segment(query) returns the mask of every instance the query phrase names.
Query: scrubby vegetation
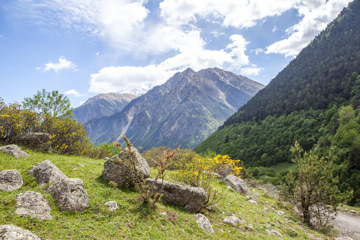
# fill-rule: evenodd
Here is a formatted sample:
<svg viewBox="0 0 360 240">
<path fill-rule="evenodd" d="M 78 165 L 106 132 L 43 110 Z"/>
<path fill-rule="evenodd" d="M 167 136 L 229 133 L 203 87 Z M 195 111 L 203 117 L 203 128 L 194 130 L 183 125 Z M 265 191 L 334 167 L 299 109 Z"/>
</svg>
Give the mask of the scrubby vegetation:
<svg viewBox="0 0 360 240">
<path fill-rule="evenodd" d="M 32 105 L 26 104 L 30 108 L 24 108 L 21 104 L 15 103 L 5 104 L 3 100 L 0 97 L 0 143 L 7 144 L 17 143 L 19 137 L 23 134 L 31 132 L 41 132 L 48 133 L 51 139 L 50 143 L 53 151 L 63 154 L 70 154 L 84 156 L 88 156 L 94 158 L 102 158 L 114 155 L 118 152 L 118 149 L 109 143 L 105 143 L 94 146 L 90 141 L 86 131 L 82 124 L 71 118 L 71 111 L 65 107 L 63 110 L 51 110 L 51 108 L 60 108 L 58 105 L 54 104 L 38 104 L 41 106 L 45 105 L 47 107 L 40 107 L 36 108 L 34 102 Z M 59 94 L 52 92 L 51 97 L 59 99 Z M 48 97 L 48 95 L 43 92 L 41 93 Z M 29 98 L 26 102 L 32 102 Z M 66 115 L 58 115 L 63 112 Z"/>
<path fill-rule="evenodd" d="M 198 227 L 194 215 L 186 212 L 181 208 L 159 202 L 155 210 L 151 210 L 143 204 L 139 194 L 132 189 L 124 188 L 115 188 L 101 179 L 104 161 L 76 156 L 66 156 L 53 153 L 42 153 L 24 149 L 31 156 L 19 159 L 0 153 L 0 171 L 7 169 L 17 169 L 23 177 L 24 181 L 23 187 L 17 191 L 6 193 L 1 193 L 0 204 L 0 222 L 15 225 L 31 231 L 47 239 L 231 239 L 276 239 L 276 236 L 269 236 L 265 229 L 272 228 L 284 235 L 284 239 L 309 239 L 324 236 L 300 224 L 300 220 L 290 211 L 291 207 L 278 203 L 276 199 L 267 196 L 261 191 L 257 189 L 252 189 L 252 193 L 260 193 L 257 199 L 258 205 L 247 202 L 247 197 L 226 189 L 226 198 L 217 203 L 217 207 L 212 211 L 203 213 L 210 219 L 216 234 L 207 233 Z M 59 167 L 68 177 L 82 179 L 90 201 L 90 208 L 82 212 L 61 212 L 56 205 L 54 200 L 45 189 L 46 186 L 39 186 L 33 177 L 27 173 L 30 167 L 37 163 L 42 162 L 46 158 Z M 25 218 L 17 216 L 14 212 L 16 208 L 16 195 L 24 191 L 33 191 L 40 192 L 48 201 L 52 209 L 51 214 L 54 220 L 42 221 L 32 218 Z M 222 219 L 233 214 L 243 219 L 247 222 L 234 226 L 224 224 Z M 116 201 L 119 207 L 115 212 L 110 212 L 108 208 L 104 203 L 108 201 Z M 225 185 L 216 179 L 212 179 L 213 187 L 220 190 Z M 174 181 L 175 172 L 169 171 L 165 179 Z M 284 211 L 286 215 L 277 215 L 278 210 Z M 252 224 L 253 228 L 249 228 L 247 224 Z M 170 217 L 160 214 L 164 212 Z M 152 170 L 152 176 L 157 173 Z M 83 163 L 84 167 L 78 166 Z"/>
</svg>

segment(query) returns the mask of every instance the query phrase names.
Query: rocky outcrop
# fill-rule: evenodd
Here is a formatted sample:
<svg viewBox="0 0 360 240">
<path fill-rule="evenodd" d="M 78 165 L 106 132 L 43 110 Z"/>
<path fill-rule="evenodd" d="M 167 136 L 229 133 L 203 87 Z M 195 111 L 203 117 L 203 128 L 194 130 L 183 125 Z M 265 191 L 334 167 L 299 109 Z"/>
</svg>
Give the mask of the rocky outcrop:
<svg viewBox="0 0 360 240">
<path fill-rule="evenodd" d="M 24 146 L 33 149 L 40 150 L 38 151 L 51 152 L 52 150 L 50 140 L 50 134 L 41 132 L 28 132 L 30 133 L 25 133 L 18 137 L 15 141 L 17 143 L 22 146 Z"/>
<path fill-rule="evenodd" d="M 107 205 L 110 211 L 116 211 L 116 210 L 118 207 L 117 203 L 114 201 L 109 201 L 104 204 Z"/>
<path fill-rule="evenodd" d="M 196 213 L 200 211 L 204 204 L 206 200 L 206 191 L 202 188 L 196 187 L 192 187 L 178 184 L 167 181 L 163 181 L 163 186 L 161 180 L 157 180 L 153 179 L 146 179 L 146 183 L 153 187 L 155 191 L 163 193 L 163 195 L 161 199 L 163 202 L 172 204 L 184 207 L 184 210 L 192 213 Z"/>
<path fill-rule="evenodd" d="M 17 170 L 5 170 L 0 172 L 0 191 L 7 192 L 9 192 L 17 190 L 23 185 L 23 180 L 20 174 Z"/>
<path fill-rule="evenodd" d="M 214 233 L 213 227 L 212 226 L 210 222 L 207 217 L 202 214 L 197 214 L 195 215 L 196 221 L 199 227 L 205 231 L 210 233 Z"/>
<path fill-rule="evenodd" d="M 38 236 L 29 231 L 18 227 L 13 225 L 0 225 L 0 239 L 3 240 L 45 240 L 45 239 Z"/>
<path fill-rule="evenodd" d="M 51 213 L 51 209 L 47 201 L 41 194 L 36 192 L 29 191 L 17 195 L 17 208 L 15 212 L 17 215 L 24 216 L 29 216 L 33 218 L 37 218 L 41 220 L 48 220 L 52 219 Z"/>
<path fill-rule="evenodd" d="M 65 178 L 59 182 L 52 185 L 47 189 L 51 196 L 56 199 L 56 204 L 60 207 L 61 211 L 81 211 L 87 209 L 89 206 L 89 201 L 88 196 L 84 188 L 83 180 L 72 178 Z"/>
<path fill-rule="evenodd" d="M 21 148 L 16 145 L 12 144 L 11 145 L 7 145 L 2 147 L 0 147 L 0 151 L 6 154 L 8 154 L 12 155 L 17 158 L 29 156 L 29 154 L 21 150 Z"/>
<path fill-rule="evenodd" d="M 126 149 L 126 152 L 121 152 L 113 157 L 109 160 L 105 162 L 103 171 L 102 176 L 104 180 L 116 182 L 119 186 L 130 185 L 132 180 L 134 177 L 126 163 L 130 157 L 128 153 L 128 149 Z M 134 158 L 137 162 L 136 165 L 142 175 L 146 178 L 150 177 L 150 170 L 149 166 L 147 162 L 139 153 L 134 147 L 131 150 L 135 156 Z"/>
<path fill-rule="evenodd" d="M 30 175 L 31 173 L 39 184 L 44 184 L 54 182 L 58 182 L 63 179 L 68 178 L 59 168 L 50 161 L 46 160 L 42 162 L 33 166 L 30 170 Z"/>
<path fill-rule="evenodd" d="M 227 175 L 223 180 L 224 183 L 231 187 L 237 192 L 244 195 L 249 195 L 250 193 L 250 191 L 247 186 L 245 182 L 241 179 L 237 177 L 232 175 Z"/>
</svg>

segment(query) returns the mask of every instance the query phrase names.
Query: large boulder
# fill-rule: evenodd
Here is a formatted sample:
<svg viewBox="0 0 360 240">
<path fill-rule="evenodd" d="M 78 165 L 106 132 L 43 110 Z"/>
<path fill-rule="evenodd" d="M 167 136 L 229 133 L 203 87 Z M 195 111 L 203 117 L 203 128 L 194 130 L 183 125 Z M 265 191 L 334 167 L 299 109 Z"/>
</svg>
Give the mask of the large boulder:
<svg viewBox="0 0 360 240">
<path fill-rule="evenodd" d="M 88 196 L 84 188 L 84 185 L 82 180 L 74 178 L 66 178 L 61 180 L 61 181 L 50 186 L 47 190 L 51 195 L 52 197 L 56 199 L 56 204 L 60 207 L 61 211 L 81 211 L 87 209 L 89 206 L 89 201 Z"/>
<path fill-rule="evenodd" d="M 19 145 L 27 147 L 33 149 L 40 150 L 38 151 L 51 152 L 52 150 L 50 140 L 51 140 L 50 135 L 51 134 L 40 132 L 28 132 L 30 133 L 25 133 L 21 135 L 15 140 Z"/>
<path fill-rule="evenodd" d="M 13 225 L 0 225 L 0 239 L 3 240 L 45 240 L 45 239 L 38 236 L 29 231 L 18 227 Z"/>
<path fill-rule="evenodd" d="M 17 195 L 17 208 L 15 212 L 17 215 L 24 216 L 29 216 L 33 218 L 37 218 L 41 220 L 48 220 L 52 219 L 51 213 L 51 209 L 47 201 L 40 193 L 31 191 L 29 191 Z"/>
<path fill-rule="evenodd" d="M 121 152 L 105 162 L 104 165 L 104 169 L 102 175 L 104 180 L 116 182 L 119 186 L 130 185 L 134 177 L 129 168 L 126 162 L 130 161 L 129 158 L 130 158 L 128 149 L 126 149 L 126 152 Z M 150 170 L 149 166 L 147 162 L 139 153 L 135 147 L 131 149 L 134 155 L 134 159 L 136 159 L 136 166 L 139 170 L 140 174 L 144 176 L 144 178 L 150 178 Z"/>
<path fill-rule="evenodd" d="M 5 170 L 0 172 L 0 191 L 8 192 L 18 190 L 23 184 L 23 180 L 20 174 L 17 170 Z"/>
<path fill-rule="evenodd" d="M 42 162 L 33 166 L 30 170 L 30 175 L 31 173 L 39 184 L 44 184 L 54 182 L 58 182 L 63 179 L 68 178 L 59 168 L 50 161 L 46 160 Z"/>
<path fill-rule="evenodd" d="M 232 175 L 227 175 L 223 180 L 223 182 L 227 184 L 227 185 L 231 187 L 237 192 L 244 195 L 248 195 L 251 193 L 247 186 L 247 184 L 241 179 L 237 177 Z"/>
<path fill-rule="evenodd" d="M 163 194 L 161 200 L 166 203 L 169 203 L 183 207 L 185 211 L 192 213 L 196 213 L 200 211 L 204 204 L 206 200 L 206 192 L 203 188 L 186 186 L 187 185 L 182 185 L 166 181 L 163 181 L 163 186 L 161 180 L 159 179 L 156 180 L 152 178 L 146 179 L 146 183 L 154 188 L 154 190 Z"/>
<path fill-rule="evenodd" d="M 7 145 L 2 147 L 0 147 L 0 151 L 6 154 L 8 154 L 12 155 L 17 158 L 29 156 L 30 155 L 23 151 L 22 152 L 21 148 L 16 145 L 12 144 L 11 145 Z"/>
</svg>

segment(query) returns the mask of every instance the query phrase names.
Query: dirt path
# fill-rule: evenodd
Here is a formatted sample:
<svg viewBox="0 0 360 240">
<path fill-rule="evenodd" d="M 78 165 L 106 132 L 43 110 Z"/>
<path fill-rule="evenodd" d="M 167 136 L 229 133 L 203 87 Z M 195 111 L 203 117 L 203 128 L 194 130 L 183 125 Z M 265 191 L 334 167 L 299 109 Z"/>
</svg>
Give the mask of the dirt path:
<svg viewBox="0 0 360 240">
<path fill-rule="evenodd" d="M 342 234 L 343 235 L 351 237 L 355 240 L 360 240 L 360 217 L 345 213 L 341 212 L 338 212 L 336 217 L 334 223 L 335 228 L 339 229 Z"/>
</svg>

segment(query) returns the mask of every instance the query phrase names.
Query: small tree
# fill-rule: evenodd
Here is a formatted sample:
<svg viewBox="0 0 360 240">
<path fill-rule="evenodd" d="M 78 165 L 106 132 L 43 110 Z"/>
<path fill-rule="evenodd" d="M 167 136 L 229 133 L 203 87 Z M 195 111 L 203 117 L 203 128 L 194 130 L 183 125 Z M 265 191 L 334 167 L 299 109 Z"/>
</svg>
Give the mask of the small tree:
<svg viewBox="0 0 360 240">
<path fill-rule="evenodd" d="M 72 115 L 72 110 L 70 102 L 68 98 L 61 93 L 60 95 L 58 91 L 46 92 L 44 88 L 41 92 L 39 91 L 31 98 L 25 98 L 23 102 L 23 107 L 34 111 L 38 113 L 48 114 L 55 117 L 68 116 Z"/>
<path fill-rule="evenodd" d="M 333 160 L 335 157 L 331 150 L 329 156 L 320 158 L 311 151 L 309 153 L 305 152 L 302 156 L 303 150 L 297 140 L 295 144 L 291 149 L 294 156 L 293 161 L 297 164 L 298 170 L 298 179 L 290 172 L 286 177 L 284 189 L 285 196 L 295 204 L 299 206 L 299 209 L 304 222 L 309 225 L 320 230 L 324 230 L 330 224 L 335 212 L 337 211 L 338 204 L 346 200 L 350 195 L 340 193 L 336 185 L 338 182 L 338 178 L 332 176 L 333 165 Z"/>
</svg>

